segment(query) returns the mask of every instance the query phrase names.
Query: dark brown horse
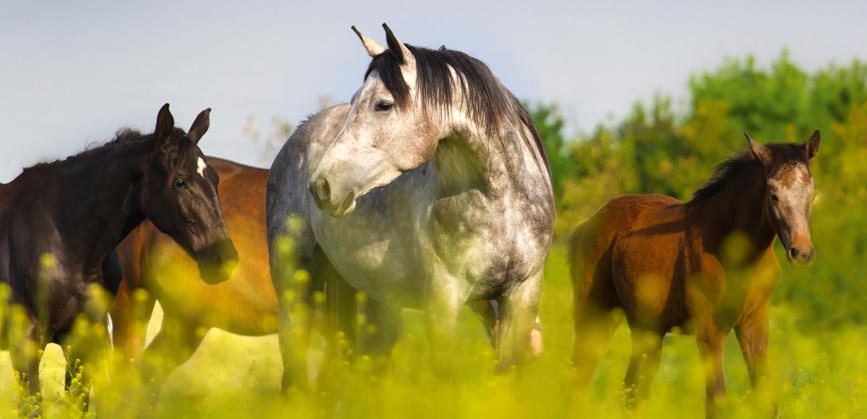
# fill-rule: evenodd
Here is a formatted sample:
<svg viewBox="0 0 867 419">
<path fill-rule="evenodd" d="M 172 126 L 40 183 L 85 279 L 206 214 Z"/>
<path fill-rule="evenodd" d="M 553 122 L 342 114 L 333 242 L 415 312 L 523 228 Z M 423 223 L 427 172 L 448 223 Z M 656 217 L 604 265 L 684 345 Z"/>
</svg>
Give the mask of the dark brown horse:
<svg viewBox="0 0 867 419">
<path fill-rule="evenodd" d="M 114 294 L 119 281 L 115 248 L 125 236 L 145 219 L 149 219 L 161 230 L 167 233 L 196 261 L 201 275 L 212 281 L 224 280 L 238 260 L 220 210 L 216 188 L 218 175 L 205 164 L 197 144 L 209 127 L 209 109 L 199 114 L 188 133 L 174 127 L 174 121 L 166 103 L 159 111 L 154 135 L 143 135 L 131 130 L 121 131 L 113 141 L 65 160 L 25 169 L 12 183 L 0 187 L 0 279 L 11 288 L 11 302 L 17 314 L 7 325 L 3 338 L 9 345 L 13 366 L 22 376 L 31 394 L 39 393 L 39 351 L 49 342 L 62 343 L 68 360 L 67 385 L 77 372 L 75 360 L 81 360 L 89 376 L 89 363 L 108 346 L 104 327 L 93 329 L 104 331 L 93 336 L 78 336 L 72 333 L 73 322 L 81 316 L 99 325 L 105 320 L 106 301 L 95 302 L 99 293 L 93 289 L 94 284 Z M 83 381 L 86 390 L 89 382 L 85 374 Z"/>
<path fill-rule="evenodd" d="M 674 328 L 691 328 L 696 335 L 700 354 L 705 364 L 708 415 L 712 415 L 717 398 L 725 393 L 723 370 L 723 345 L 732 328 L 736 332 L 753 385 L 757 385 L 765 373 L 767 361 L 768 324 L 768 302 L 780 269 L 772 247 L 779 236 L 791 262 L 811 262 L 815 256 L 809 229 L 809 218 L 814 189 L 809 160 L 819 151 L 820 136 L 817 130 L 805 144 L 759 144 L 747 136 L 749 151 L 719 165 L 713 178 L 686 203 L 660 195 L 629 195 L 614 199 L 574 230 L 570 237 L 569 251 L 574 292 L 576 337 L 573 358 L 580 384 L 589 381 L 595 366 L 617 324 L 616 317 L 609 314 L 616 309 L 623 310 L 632 332 L 633 353 L 625 380 L 630 405 L 644 398 L 659 362 L 663 335 Z"/>
</svg>

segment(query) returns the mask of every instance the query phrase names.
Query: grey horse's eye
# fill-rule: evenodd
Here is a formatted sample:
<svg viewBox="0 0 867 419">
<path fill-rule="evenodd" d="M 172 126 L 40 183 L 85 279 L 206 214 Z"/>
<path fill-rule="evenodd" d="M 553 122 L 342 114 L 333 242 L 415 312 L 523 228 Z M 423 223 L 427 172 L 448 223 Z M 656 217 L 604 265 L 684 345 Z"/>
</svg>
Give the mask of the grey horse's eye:
<svg viewBox="0 0 867 419">
<path fill-rule="evenodd" d="M 382 101 L 380 101 L 376 103 L 375 107 L 375 111 L 380 112 L 385 112 L 389 111 L 393 108 L 394 104 L 390 102 Z"/>
</svg>

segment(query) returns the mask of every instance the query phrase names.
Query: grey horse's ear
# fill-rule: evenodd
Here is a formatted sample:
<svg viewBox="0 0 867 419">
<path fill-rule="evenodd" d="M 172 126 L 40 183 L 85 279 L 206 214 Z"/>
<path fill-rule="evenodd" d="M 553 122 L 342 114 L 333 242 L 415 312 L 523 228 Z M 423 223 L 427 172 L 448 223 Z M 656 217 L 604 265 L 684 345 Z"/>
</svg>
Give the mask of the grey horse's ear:
<svg viewBox="0 0 867 419">
<path fill-rule="evenodd" d="M 804 145 L 806 153 L 809 159 L 811 159 L 818 153 L 820 145 L 821 139 L 820 131 L 816 130 L 807 141 Z"/>
<path fill-rule="evenodd" d="M 374 58 L 387 50 L 380 44 L 364 35 L 353 25 L 351 28 L 356 34 L 359 38 L 370 56 Z"/>
<path fill-rule="evenodd" d="M 386 33 L 387 44 L 390 51 L 396 55 L 402 65 L 407 65 L 414 62 L 414 57 L 410 50 L 396 37 L 387 24 L 383 23 L 383 27 Z"/>
<path fill-rule="evenodd" d="M 750 137 L 748 133 L 744 132 L 744 135 L 747 140 L 750 149 L 752 153 L 755 158 L 761 161 L 764 166 L 770 166 L 773 161 L 773 151 L 768 147 L 754 140 Z"/>
</svg>

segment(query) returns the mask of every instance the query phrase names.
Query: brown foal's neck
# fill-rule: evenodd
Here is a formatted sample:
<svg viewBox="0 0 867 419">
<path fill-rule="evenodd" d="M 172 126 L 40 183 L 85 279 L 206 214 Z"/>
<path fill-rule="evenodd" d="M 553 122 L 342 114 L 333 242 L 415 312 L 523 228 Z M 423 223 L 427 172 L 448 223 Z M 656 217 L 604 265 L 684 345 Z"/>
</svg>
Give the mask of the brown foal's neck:
<svg viewBox="0 0 867 419">
<path fill-rule="evenodd" d="M 705 247 L 716 253 L 720 251 L 726 239 L 736 232 L 744 233 L 752 246 L 749 260 L 754 260 L 766 252 L 773 244 L 776 235 L 770 223 L 766 203 L 766 181 L 763 167 L 756 161 L 739 169 L 737 175 L 733 177 L 714 195 L 700 202 L 691 205 L 691 215 L 704 232 Z"/>
</svg>

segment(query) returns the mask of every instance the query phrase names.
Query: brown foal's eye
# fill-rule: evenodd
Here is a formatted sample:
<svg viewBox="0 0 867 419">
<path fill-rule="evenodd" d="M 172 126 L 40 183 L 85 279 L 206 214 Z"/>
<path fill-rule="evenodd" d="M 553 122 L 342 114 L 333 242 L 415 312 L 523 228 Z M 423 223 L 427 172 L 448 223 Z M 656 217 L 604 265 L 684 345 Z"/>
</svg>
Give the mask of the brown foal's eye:
<svg viewBox="0 0 867 419">
<path fill-rule="evenodd" d="M 185 180 L 181 178 L 176 178 L 173 184 L 174 187 L 178 189 L 182 189 L 186 187 L 186 185 L 187 185 Z"/>
</svg>

